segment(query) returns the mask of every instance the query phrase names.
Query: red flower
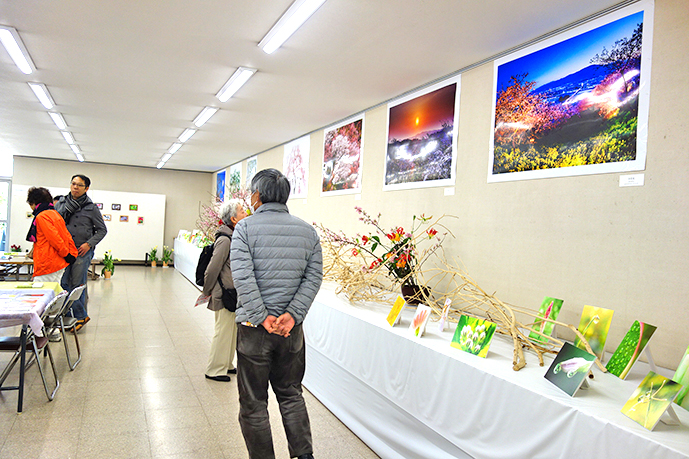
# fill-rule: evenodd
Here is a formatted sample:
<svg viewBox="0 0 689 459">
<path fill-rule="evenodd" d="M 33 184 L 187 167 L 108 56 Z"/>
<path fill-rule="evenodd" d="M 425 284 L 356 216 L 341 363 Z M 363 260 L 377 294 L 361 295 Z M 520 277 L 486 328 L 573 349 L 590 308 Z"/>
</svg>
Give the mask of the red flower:
<svg viewBox="0 0 689 459">
<path fill-rule="evenodd" d="M 365 246 L 369 240 L 369 238 L 365 235 L 363 236 L 362 237 L 362 242 Z"/>
<path fill-rule="evenodd" d="M 352 254 L 353 256 L 357 256 L 359 253 L 358 249 L 354 248 L 353 250 L 352 248 Z"/>
<path fill-rule="evenodd" d="M 439 232 L 433 228 L 431 228 L 426 231 L 430 239 L 431 238 L 433 237 Z"/>
</svg>

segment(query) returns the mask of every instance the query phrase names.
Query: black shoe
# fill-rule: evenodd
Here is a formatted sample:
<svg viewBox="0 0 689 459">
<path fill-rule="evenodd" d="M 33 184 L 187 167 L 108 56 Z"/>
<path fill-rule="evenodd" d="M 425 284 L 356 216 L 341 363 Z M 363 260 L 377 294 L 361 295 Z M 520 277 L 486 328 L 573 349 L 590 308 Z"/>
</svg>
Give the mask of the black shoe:
<svg viewBox="0 0 689 459">
<path fill-rule="evenodd" d="M 237 369 L 235 368 L 233 369 L 231 369 L 227 371 L 227 374 L 237 374 Z"/>
<path fill-rule="evenodd" d="M 314 459 L 314 458 L 313 454 L 303 454 L 305 455 L 298 456 L 298 458 L 296 459 Z"/>
<path fill-rule="evenodd" d="M 231 378 L 229 376 L 225 375 L 213 376 L 205 375 L 205 378 L 208 379 L 221 382 L 230 382 L 231 380 Z"/>
</svg>

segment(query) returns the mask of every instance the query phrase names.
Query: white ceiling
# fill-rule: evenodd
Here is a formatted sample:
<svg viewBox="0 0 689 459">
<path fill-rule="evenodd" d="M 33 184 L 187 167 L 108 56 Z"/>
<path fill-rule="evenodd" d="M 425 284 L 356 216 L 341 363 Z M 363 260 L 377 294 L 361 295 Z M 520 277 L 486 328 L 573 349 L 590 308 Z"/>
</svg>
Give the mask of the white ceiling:
<svg viewBox="0 0 689 459">
<path fill-rule="evenodd" d="M 0 24 L 16 27 L 38 70 L 28 77 L 19 70 L 0 46 L 0 150 L 23 156 L 75 160 L 75 156 L 26 83 L 33 80 L 46 84 L 88 162 L 153 167 L 206 104 L 221 108 L 167 163 L 166 168 L 199 171 L 214 171 L 328 125 L 619 3 L 615 0 L 328 0 L 275 54 L 267 55 L 256 45 L 290 5 L 293 0 L 0 0 Z M 214 96 L 238 66 L 258 68 L 253 78 L 229 101 L 221 104 Z"/>
</svg>

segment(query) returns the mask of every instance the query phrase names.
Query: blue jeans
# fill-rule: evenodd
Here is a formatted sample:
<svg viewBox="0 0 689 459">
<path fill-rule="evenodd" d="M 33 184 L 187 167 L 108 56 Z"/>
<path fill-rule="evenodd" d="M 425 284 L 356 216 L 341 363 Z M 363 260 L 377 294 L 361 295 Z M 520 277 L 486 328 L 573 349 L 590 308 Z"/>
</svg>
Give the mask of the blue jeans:
<svg viewBox="0 0 689 459">
<path fill-rule="evenodd" d="M 290 457 L 295 457 L 313 452 L 310 424 L 301 385 L 305 369 L 305 346 L 301 323 L 292 329 L 288 338 L 269 333 L 261 326 L 254 328 L 238 324 L 237 359 L 237 376 L 240 406 L 239 413 L 239 422 L 249 454 L 250 459 L 275 459 L 270 423 L 268 415 L 268 385 L 269 381 L 278 401 L 283 425 L 287 438 Z"/>
<path fill-rule="evenodd" d="M 94 248 L 91 248 L 87 253 L 82 256 L 78 256 L 76 261 L 70 265 L 66 267 L 61 283 L 61 287 L 65 290 L 70 291 L 79 286 L 87 283 L 88 270 L 91 261 L 94 255 Z M 87 288 L 85 288 L 80 297 L 72 303 L 71 309 L 73 317 L 79 320 L 83 319 L 87 317 Z"/>
</svg>

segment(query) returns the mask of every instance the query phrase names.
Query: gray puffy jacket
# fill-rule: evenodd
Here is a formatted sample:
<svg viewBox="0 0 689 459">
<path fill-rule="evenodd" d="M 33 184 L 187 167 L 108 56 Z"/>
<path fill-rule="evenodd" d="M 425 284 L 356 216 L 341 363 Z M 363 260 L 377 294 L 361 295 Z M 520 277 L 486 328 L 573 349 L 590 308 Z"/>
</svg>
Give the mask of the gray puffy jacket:
<svg viewBox="0 0 689 459">
<path fill-rule="evenodd" d="M 247 321 L 258 326 L 270 315 L 277 317 L 288 311 L 294 319 L 296 325 L 302 323 L 322 283 L 322 254 L 320 242 L 317 232 L 313 227 L 297 217 L 290 215 L 286 205 L 275 202 L 262 204 L 253 215 L 240 221 L 234 231 L 231 247 L 231 269 L 235 287 L 238 293 L 237 323 Z"/>
</svg>

